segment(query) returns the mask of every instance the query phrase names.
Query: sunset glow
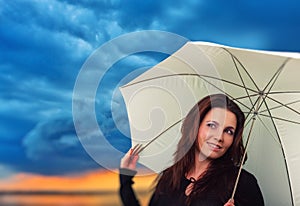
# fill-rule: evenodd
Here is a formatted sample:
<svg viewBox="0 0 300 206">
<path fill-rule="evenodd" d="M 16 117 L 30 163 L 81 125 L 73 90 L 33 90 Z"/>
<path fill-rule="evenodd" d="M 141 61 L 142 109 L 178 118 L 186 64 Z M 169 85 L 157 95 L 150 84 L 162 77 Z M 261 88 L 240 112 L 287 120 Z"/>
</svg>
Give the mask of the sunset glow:
<svg viewBox="0 0 300 206">
<path fill-rule="evenodd" d="M 80 175 L 68 176 L 47 176 L 35 175 L 23 173 L 13 176 L 10 179 L 0 180 L 0 190 L 11 191 L 75 191 L 117 191 L 119 186 L 119 180 L 118 173 L 114 172 L 105 171 L 99 170 L 100 171 L 91 172 Z M 150 189 L 152 183 L 155 177 L 154 175 L 150 175 L 152 176 L 135 177 L 135 188 L 139 189 L 144 190 Z"/>
</svg>

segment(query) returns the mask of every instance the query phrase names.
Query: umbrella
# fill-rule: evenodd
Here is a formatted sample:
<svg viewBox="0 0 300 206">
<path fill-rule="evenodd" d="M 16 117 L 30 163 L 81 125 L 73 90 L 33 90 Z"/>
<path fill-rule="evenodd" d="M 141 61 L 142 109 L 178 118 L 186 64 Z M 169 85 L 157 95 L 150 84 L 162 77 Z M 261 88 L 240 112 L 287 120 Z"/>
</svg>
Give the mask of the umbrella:
<svg viewBox="0 0 300 206">
<path fill-rule="evenodd" d="M 207 95 L 217 93 L 224 93 L 234 100 L 246 115 L 246 122 L 243 138 L 246 143 L 248 159 L 244 167 L 257 177 L 267 205 L 300 205 L 300 179 L 298 175 L 300 171 L 300 140 L 299 136 L 300 128 L 300 86 L 299 82 L 300 68 L 300 54 L 296 53 L 272 52 L 241 49 L 205 42 L 188 42 L 176 52 L 166 59 L 125 85 L 120 88 L 125 101 L 129 119 L 131 136 L 133 145 L 142 144 L 144 148 L 140 154 L 140 162 L 155 172 L 159 172 L 173 164 L 173 155 L 180 137 L 181 124 L 187 113 L 198 100 Z"/>
</svg>

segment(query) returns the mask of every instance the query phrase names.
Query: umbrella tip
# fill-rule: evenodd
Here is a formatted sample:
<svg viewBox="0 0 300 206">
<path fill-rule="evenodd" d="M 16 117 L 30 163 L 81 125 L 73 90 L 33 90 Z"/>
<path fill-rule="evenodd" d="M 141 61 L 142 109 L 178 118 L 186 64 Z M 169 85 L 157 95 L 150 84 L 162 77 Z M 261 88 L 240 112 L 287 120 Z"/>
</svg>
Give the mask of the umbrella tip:
<svg viewBox="0 0 300 206">
<path fill-rule="evenodd" d="M 264 96 L 265 92 L 264 94 L 264 91 L 260 91 L 257 93 L 261 96 Z"/>
</svg>

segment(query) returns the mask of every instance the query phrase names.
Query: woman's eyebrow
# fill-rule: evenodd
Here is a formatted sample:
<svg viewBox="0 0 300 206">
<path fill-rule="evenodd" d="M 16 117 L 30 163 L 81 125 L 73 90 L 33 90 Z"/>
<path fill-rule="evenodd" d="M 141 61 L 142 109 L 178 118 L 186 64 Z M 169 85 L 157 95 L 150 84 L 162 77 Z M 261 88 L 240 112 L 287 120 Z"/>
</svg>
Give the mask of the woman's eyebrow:
<svg viewBox="0 0 300 206">
<path fill-rule="evenodd" d="M 230 129 L 236 130 L 235 129 L 235 127 L 231 126 L 229 126 L 225 128 Z"/>
<path fill-rule="evenodd" d="M 213 123 L 217 125 L 220 125 L 220 123 L 214 120 L 209 120 L 205 122 L 209 123 Z"/>
</svg>

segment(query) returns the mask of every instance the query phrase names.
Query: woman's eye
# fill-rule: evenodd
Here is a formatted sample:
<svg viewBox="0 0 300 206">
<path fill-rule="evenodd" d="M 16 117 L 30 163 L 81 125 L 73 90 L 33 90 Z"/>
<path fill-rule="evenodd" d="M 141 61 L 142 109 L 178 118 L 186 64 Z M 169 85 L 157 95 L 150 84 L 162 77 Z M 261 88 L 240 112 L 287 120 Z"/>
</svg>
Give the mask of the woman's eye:
<svg viewBox="0 0 300 206">
<path fill-rule="evenodd" d="M 233 131 L 230 129 L 226 129 L 225 132 L 230 135 L 233 136 L 234 135 L 234 131 Z"/>
<path fill-rule="evenodd" d="M 212 123 L 207 123 L 207 126 L 213 129 L 216 128 L 216 124 Z"/>
</svg>

